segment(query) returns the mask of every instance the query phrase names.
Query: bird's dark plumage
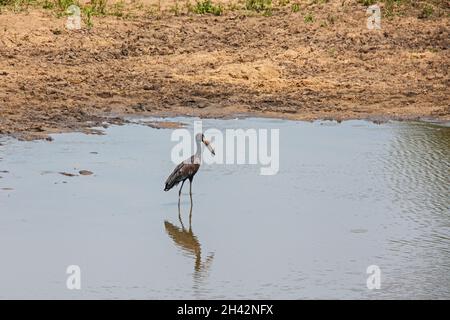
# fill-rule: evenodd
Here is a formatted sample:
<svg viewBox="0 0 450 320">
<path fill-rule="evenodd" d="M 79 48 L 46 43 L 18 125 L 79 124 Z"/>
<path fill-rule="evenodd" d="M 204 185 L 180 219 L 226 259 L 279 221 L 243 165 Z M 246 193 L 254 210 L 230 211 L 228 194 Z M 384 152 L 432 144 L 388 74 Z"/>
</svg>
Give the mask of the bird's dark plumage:
<svg viewBox="0 0 450 320">
<path fill-rule="evenodd" d="M 167 191 L 187 179 L 192 180 L 194 176 L 200 167 L 200 163 L 195 163 L 194 156 L 191 156 L 189 160 L 183 162 L 178 165 L 167 179 L 165 185 L 164 191 Z"/>
<path fill-rule="evenodd" d="M 209 141 L 205 139 L 204 135 L 202 133 L 198 133 L 195 137 L 196 144 L 197 150 L 195 154 L 178 165 L 171 174 L 166 181 L 164 191 L 168 191 L 169 190 L 181 182 L 182 182 L 179 192 L 179 200 L 180 202 L 181 193 L 184 183 L 189 178 L 190 186 L 190 195 L 192 198 L 192 184 L 193 178 L 199 169 L 201 160 L 201 143 L 203 142 L 210 152 L 215 155 L 214 150 Z"/>
</svg>

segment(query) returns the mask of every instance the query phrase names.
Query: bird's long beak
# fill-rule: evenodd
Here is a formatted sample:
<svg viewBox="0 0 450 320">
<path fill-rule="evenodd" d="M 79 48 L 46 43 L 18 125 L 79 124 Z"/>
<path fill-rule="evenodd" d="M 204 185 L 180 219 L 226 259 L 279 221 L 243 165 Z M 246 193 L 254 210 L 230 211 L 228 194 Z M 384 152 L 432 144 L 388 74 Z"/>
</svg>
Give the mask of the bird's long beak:
<svg viewBox="0 0 450 320">
<path fill-rule="evenodd" d="M 205 139 L 203 139 L 203 142 L 208 149 L 212 154 L 213 155 L 215 155 L 215 152 L 209 141 Z"/>
</svg>

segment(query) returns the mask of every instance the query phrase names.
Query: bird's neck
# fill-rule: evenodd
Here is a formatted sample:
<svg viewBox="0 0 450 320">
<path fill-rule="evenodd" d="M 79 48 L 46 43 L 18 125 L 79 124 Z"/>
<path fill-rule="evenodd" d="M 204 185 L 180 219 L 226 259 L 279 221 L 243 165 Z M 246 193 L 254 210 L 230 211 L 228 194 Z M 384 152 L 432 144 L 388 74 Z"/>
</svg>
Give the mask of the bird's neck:
<svg viewBox="0 0 450 320">
<path fill-rule="evenodd" d="M 196 152 L 194 156 L 195 160 L 200 161 L 201 157 L 201 141 L 196 141 Z"/>
</svg>

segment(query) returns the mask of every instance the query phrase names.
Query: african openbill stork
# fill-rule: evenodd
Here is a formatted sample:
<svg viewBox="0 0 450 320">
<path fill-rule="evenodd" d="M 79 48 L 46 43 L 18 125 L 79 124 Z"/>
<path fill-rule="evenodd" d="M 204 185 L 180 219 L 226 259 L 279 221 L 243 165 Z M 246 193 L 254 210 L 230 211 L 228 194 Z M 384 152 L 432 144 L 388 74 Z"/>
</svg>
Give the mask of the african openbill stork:
<svg viewBox="0 0 450 320">
<path fill-rule="evenodd" d="M 182 182 L 179 192 L 179 200 L 180 198 L 182 189 L 185 181 L 189 178 L 190 186 L 190 195 L 192 198 L 192 182 L 195 175 L 199 169 L 201 161 L 201 143 L 203 142 L 210 152 L 215 156 L 215 152 L 208 140 L 206 140 L 203 134 L 200 133 L 196 135 L 196 153 L 178 165 L 167 179 L 165 183 L 164 191 L 167 191 Z"/>
</svg>

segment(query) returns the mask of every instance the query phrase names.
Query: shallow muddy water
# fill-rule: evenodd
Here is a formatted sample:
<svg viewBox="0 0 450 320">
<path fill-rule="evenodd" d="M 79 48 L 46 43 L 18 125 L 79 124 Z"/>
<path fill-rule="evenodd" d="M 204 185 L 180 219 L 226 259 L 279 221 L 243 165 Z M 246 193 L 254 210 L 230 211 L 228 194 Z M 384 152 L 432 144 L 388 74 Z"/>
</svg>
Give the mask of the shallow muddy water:
<svg viewBox="0 0 450 320">
<path fill-rule="evenodd" d="M 378 125 L 362 121 L 312 123 L 264 119 L 242 119 L 238 120 L 203 120 L 204 128 L 280 128 L 280 168 L 278 174 L 271 176 L 260 175 L 260 165 L 203 165 L 194 179 L 192 217 L 189 223 L 190 203 L 187 184 L 183 190 L 180 223 L 176 189 L 163 193 L 164 181 L 175 166 L 170 160 L 170 152 L 175 143 L 170 141 L 171 129 L 155 129 L 140 125 L 112 126 L 102 136 L 73 133 L 54 135 L 51 143 L 42 141 L 24 142 L 0 138 L 0 282 L 0 298 L 154 298 L 158 299 L 177 298 L 367 298 L 380 299 L 403 298 L 450 298 L 450 235 L 449 190 L 450 128 L 421 123 L 389 123 Z M 81 269 L 81 290 L 67 290 L 66 267 L 77 264 Z M 367 289 L 367 268 L 375 264 L 381 269 L 381 289 Z M 187 123 L 191 128 L 193 119 L 176 118 Z M 93 175 L 79 175 L 80 170 L 92 171 Z"/>
</svg>

